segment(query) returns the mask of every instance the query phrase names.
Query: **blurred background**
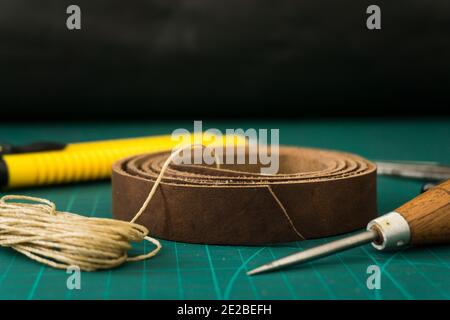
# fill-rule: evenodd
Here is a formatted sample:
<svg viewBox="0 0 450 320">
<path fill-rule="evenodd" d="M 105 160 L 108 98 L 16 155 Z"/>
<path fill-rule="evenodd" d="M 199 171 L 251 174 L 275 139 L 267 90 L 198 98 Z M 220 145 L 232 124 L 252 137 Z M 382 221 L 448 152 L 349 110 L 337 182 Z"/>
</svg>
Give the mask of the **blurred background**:
<svg viewBox="0 0 450 320">
<path fill-rule="evenodd" d="M 123 1 L 119 0 L 39 0 L 1 0 L 0 5 L 0 103 L 3 120 L 63 119 L 68 120 L 207 118 L 335 116 L 435 116 L 449 113 L 450 63 L 450 2 L 446 0 L 419 0 L 375 1 L 357 0 L 148 0 Z M 81 7 L 82 30 L 71 31 L 66 28 L 66 9 L 72 3 Z M 373 31 L 366 29 L 366 8 L 372 4 L 380 5 L 382 29 Z"/>
</svg>

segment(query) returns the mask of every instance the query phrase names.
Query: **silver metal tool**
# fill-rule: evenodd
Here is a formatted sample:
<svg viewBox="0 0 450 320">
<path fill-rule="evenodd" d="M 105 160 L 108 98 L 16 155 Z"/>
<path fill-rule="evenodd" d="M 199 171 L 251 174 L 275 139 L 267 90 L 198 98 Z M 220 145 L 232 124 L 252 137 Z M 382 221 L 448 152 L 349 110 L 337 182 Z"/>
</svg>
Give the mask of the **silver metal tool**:
<svg viewBox="0 0 450 320">
<path fill-rule="evenodd" d="M 403 177 L 408 178 L 422 179 L 431 180 L 445 180 L 450 179 L 450 165 L 443 164 L 435 162 L 407 161 L 387 161 L 382 160 L 376 161 L 377 167 L 377 175 L 386 175 Z"/>
<path fill-rule="evenodd" d="M 379 250 L 391 249 L 395 249 L 409 245 L 426 245 L 450 243 L 450 179 L 439 184 L 404 204 L 393 211 L 370 221 L 367 226 L 367 230 L 354 235 L 294 254 L 273 262 L 266 264 L 247 273 L 250 275 L 260 273 L 319 258 L 364 244 L 371 242 L 374 247 Z"/>
<path fill-rule="evenodd" d="M 292 265 L 306 262 L 320 258 L 335 253 L 345 250 L 374 241 L 378 234 L 374 231 L 366 231 L 352 236 L 341 239 L 322 245 L 300 252 L 266 264 L 247 272 L 247 275 L 252 275 L 278 269 Z"/>
<path fill-rule="evenodd" d="M 283 268 L 294 264 L 298 264 L 321 258 L 335 253 L 353 248 L 364 244 L 371 243 L 377 249 L 381 250 L 388 249 L 392 249 L 406 245 L 410 242 L 410 229 L 406 220 L 398 213 L 394 211 L 373 220 L 367 225 L 367 230 L 351 236 L 296 253 L 274 261 L 247 272 L 248 276 Z"/>
<path fill-rule="evenodd" d="M 434 186 L 427 187 L 427 191 L 404 205 L 389 213 L 372 220 L 367 226 L 367 230 L 317 247 L 302 251 L 264 265 L 248 272 L 247 275 L 252 275 L 278 269 L 313 260 L 371 242 L 377 250 L 392 249 L 411 244 L 425 244 L 450 242 L 450 180 Z M 450 167 L 434 163 L 402 162 L 377 162 L 379 174 L 396 175 L 403 177 L 428 179 L 433 180 L 450 179 Z M 415 240 L 411 238 L 411 233 L 415 234 Z"/>
</svg>

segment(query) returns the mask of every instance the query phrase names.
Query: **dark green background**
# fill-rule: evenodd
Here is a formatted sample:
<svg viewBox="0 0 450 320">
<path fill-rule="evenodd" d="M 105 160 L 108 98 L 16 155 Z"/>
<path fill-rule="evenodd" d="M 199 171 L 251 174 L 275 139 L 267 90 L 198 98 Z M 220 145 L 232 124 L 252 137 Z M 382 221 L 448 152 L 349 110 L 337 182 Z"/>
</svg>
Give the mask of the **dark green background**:
<svg viewBox="0 0 450 320">
<path fill-rule="evenodd" d="M 43 266 L 7 248 L 0 249 L 0 299 L 115 299 L 119 298 L 152 299 L 214 299 L 218 298 L 235 299 L 450 299 L 450 248 L 446 246 L 404 250 L 394 253 L 380 253 L 368 246 L 358 248 L 289 270 L 247 278 L 244 272 L 267 261 L 325 242 L 328 238 L 266 247 L 206 246 L 163 241 L 163 249 L 155 258 L 143 262 L 129 263 L 113 270 L 81 274 L 81 290 L 66 290 L 67 273 Z M 371 159 L 422 160 L 450 163 L 450 119 L 407 120 L 352 120 L 307 121 L 252 121 L 204 122 L 204 128 L 279 128 L 281 144 L 329 148 L 354 152 Z M 0 124 L 0 139 L 5 142 L 24 143 L 42 139 L 70 142 L 170 133 L 174 129 L 182 127 L 192 130 L 193 123 L 188 121 L 179 122 L 89 123 L 54 124 L 40 123 Z M 111 188 L 108 181 L 19 190 L 13 192 L 48 198 L 56 203 L 58 208 L 86 215 L 111 217 Z M 378 181 L 379 212 L 387 212 L 417 195 L 421 185 L 419 181 L 380 177 Z M 382 271 L 380 290 L 368 290 L 366 285 L 368 265 L 379 265 Z M 136 253 L 144 249 L 142 244 L 135 247 Z"/>
</svg>

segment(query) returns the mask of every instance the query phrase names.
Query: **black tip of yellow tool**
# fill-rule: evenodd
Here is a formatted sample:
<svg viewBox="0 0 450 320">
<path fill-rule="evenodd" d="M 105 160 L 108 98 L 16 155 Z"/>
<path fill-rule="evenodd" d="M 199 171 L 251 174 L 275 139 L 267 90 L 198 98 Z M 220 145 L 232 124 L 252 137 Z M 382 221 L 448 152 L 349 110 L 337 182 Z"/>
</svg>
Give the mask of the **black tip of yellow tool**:
<svg viewBox="0 0 450 320">
<path fill-rule="evenodd" d="M 8 182 L 8 171 L 6 163 L 2 157 L 0 155 L 0 188 L 7 186 Z"/>
</svg>

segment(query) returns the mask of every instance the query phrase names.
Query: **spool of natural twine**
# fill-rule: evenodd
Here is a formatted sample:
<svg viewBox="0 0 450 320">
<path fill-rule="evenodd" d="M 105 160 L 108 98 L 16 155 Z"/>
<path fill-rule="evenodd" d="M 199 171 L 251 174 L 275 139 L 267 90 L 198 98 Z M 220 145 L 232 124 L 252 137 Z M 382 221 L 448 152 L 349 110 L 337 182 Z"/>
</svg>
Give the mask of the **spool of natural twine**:
<svg viewBox="0 0 450 320">
<path fill-rule="evenodd" d="M 85 271 L 114 268 L 128 261 L 137 261 L 147 259 L 156 255 L 161 248 L 160 242 L 149 236 L 149 231 L 146 227 L 135 223 L 147 207 L 156 191 L 166 170 L 173 158 L 183 150 L 203 146 L 199 145 L 192 145 L 175 150 L 166 161 L 160 173 L 142 206 L 130 222 L 112 219 L 88 217 L 72 213 L 57 211 L 54 203 L 46 199 L 19 195 L 8 195 L 0 198 L 0 245 L 4 247 L 10 247 L 34 260 L 55 268 L 65 269 L 71 266 L 76 266 Z M 131 257 L 127 255 L 131 247 L 131 242 L 140 242 L 144 240 L 149 241 L 157 247 L 150 252 Z M 23 202 L 14 202 L 10 200 L 18 200 Z M 24 203 L 23 200 L 32 202 Z"/>
</svg>

